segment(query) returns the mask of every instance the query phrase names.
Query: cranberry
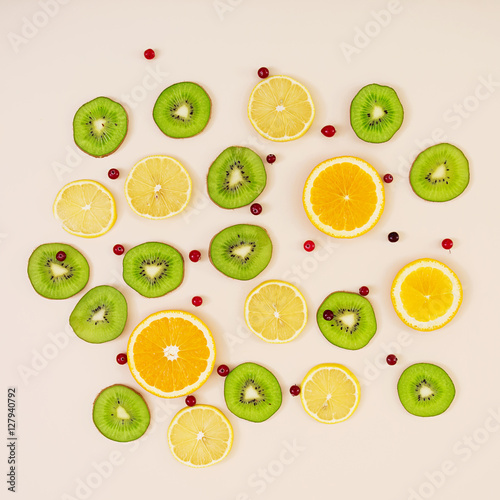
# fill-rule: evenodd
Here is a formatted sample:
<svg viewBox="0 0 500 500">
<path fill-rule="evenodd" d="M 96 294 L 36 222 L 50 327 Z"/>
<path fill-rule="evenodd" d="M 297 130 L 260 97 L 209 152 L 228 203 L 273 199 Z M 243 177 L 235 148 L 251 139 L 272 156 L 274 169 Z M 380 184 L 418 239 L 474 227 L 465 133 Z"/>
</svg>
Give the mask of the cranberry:
<svg viewBox="0 0 500 500">
<path fill-rule="evenodd" d="M 228 366 L 223 364 L 224 365 L 220 365 L 217 369 L 217 373 L 222 377 L 226 377 L 229 373 L 229 371 L 230 371 Z"/>
<path fill-rule="evenodd" d="M 273 154 L 268 154 L 266 158 L 267 163 L 272 164 L 276 161 L 276 156 Z"/>
<path fill-rule="evenodd" d="M 186 397 L 185 402 L 187 406 L 192 407 L 196 405 L 196 400 L 195 396 L 191 395 L 190 395 Z"/>
<path fill-rule="evenodd" d="M 393 354 L 389 354 L 386 358 L 386 360 L 387 364 L 392 366 L 396 364 L 398 360 L 396 356 Z"/>
<path fill-rule="evenodd" d="M 144 51 L 144 57 L 149 60 L 150 60 L 154 59 L 155 55 L 155 51 L 152 49 L 148 49 Z"/>
<path fill-rule="evenodd" d="M 113 247 L 113 252 L 117 255 L 122 255 L 124 252 L 124 247 L 122 245 L 118 244 Z"/>
<path fill-rule="evenodd" d="M 113 168 L 108 171 L 108 177 L 113 180 L 117 179 L 119 176 L 119 172 L 117 169 Z"/>
<path fill-rule="evenodd" d="M 453 242 L 451 239 L 447 238 L 442 240 L 442 247 L 447 250 L 450 250 L 453 246 Z"/>
<path fill-rule="evenodd" d="M 393 243 L 398 241 L 399 239 L 399 234 L 396 232 L 392 232 L 388 234 L 388 240 Z"/>
<path fill-rule="evenodd" d="M 304 244 L 304 249 L 308 252 L 312 252 L 315 248 L 315 243 L 311 240 L 307 240 Z"/>
<path fill-rule="evenodd" d="M 385 174 L 383 178 L 384 182 L 387 183 L 392 183 L 393 181 L 393 176 L 390 174 Z"/>
<path fill-rule="evenodd" d="M 263 79 L 267 78 L 269 76 L 269 72 L 268 68 L 264 67 L 260 67 L 258 71 L 258 76 Z"/>
<path fill-rule="evenodd" d="M 66 258 L 66 253 L 62 251 L 58 251 L 56 255 L 56 260 L 61 262 L 65 260 Z"/>
<path fill-rule="evenodd" d="M 202 297 L 196 296 L 192 298 L 192 304 L 196 307 L 198 307 L 202 305 L 203 301 Z"/>
<path fill-rule="evenodd" d="M 123 365 L 127 363 L 127 356 L 125 353 L 121 353 L 116 356 L 116 360 L 118 364 Z"/>
<path fill-rule="evenodd" d="M 294 385 L 290 387 L 290 394 L 295 397 L 296 395 L 297 397 L 300 393 L 300 387 L 298 385 Z"/>
<path fill-rule="evenodd" d="M 331 125 L 327 125 L 321 129 L 321 133 L 325 136 L 328 137 L 332 137 L 335 135 L 336 131 L 335 127 Z"/>
<path fill-rule="evenodd" d="M 363 286 L 359 288 L 359 294 L 362 296 L 367 296 L 369 293 L 369 288 L 365 286 Z"/>
<path fill-rule="evenodd" d="M 259 203 L 255 203 L 251 205 L 250 210 L 253 215 L 258 215 L 262 213 L 262 207 Z"/>
<path fill-rule="evenodd" d="M 330 310 L 325 310 L 323 313 L 323 318 L 327 321 L 332 321 L 334 317 L 334 315 L 332 311 Z"/>
<path fill-rule="evenodd" d="M 201 255 L 200 251 L 196 250 L 194 250 L 189 253 L 189 259 L 193 262 L 197 262 L 200 260 L 201 256 Z"/>
</svg>

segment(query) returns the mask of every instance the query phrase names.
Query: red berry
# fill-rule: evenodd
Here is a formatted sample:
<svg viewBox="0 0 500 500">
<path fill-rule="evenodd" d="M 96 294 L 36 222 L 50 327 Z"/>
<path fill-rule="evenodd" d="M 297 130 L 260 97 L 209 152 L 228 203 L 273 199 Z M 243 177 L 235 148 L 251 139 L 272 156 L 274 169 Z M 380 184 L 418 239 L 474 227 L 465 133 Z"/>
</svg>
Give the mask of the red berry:
<svg viewBox="0 0 500 500">
<path fill-rule="evenodd" d="M 388 234 L 388 240 L 391 242 L 397 242 L 399 239 L 399 234 L 396 232 L 392 232 Z"/>
<path fill-rule="evenodd" d="M 273 154 L 268 154 L 266 158 L 267 163 L 272 164 L 276 161 L 276 156 Z"/>
<path fill-rule="evenodd" d="M 451 239 L 447 238 L 442 241 L 442 247 L 447 250 L 450 250 L 453 246 L 453 242 Z"/>
<path fill-rule="evenodd" d="M 250 210 L 253 215 L 257 215 L 261 214 L 262 210 L 262 206 L 260 204 L 256 203 L 255 203 L 251 205 Z"/>
<path fill-rule="evenodd" d="M 199 261 L 201 257 L 201 253 L 197 250 L 194 250 L 189 253 L 189 259 L 193 262 L 197 262 Z"/>
<path fill-rule="evenodd" d="M 392 183 L 393 181 L 393 176 L 390 174 L 385 174 L 383 178 L 384 182 L 387 183 Z"/>
<path fill-rule="evenodd" d="M 268 68 L 264 67 L 260 67 L 258 71 L 258 76 L 263 79 L 267 78 L 269 76 L 269 72 Z"/>
<path fill-rule="evenodd" d="M 369 293 L 369 288 L 365 286 L 363 286 L 359 288 L 359 294 L 362 296 L 367 296 Z"/>
<path fill-rule="evenodd" d="M 62 251 L 58 251 L 56 255 L 56 260 L 60 261 L 61 262 L 65 260 L 66 258 L 66 253 Z"/>
<path fill-rule="evenodd" d="M 304 249 L 308 252 L 312 252 L 315 248 L 315 244 L 313 241 L 309 240 L 307 240 L 304 244 Z"/>
<path fill-rule="evenodd" d="M 148 49 L 144 51 L 144 57 L 149 60 L 154 59 L 155 55 L 155 51 L 152 49 Z"/>
<path fill-rule="evenodd" d="M 125 353 L 121 353 L 116 356 L 116 360 L 118 364 L 123 365 L 127 363 L 127 356 Z"/>
<path fill-rule="evenodd" d="M 334 315 L 332 311 L 330 310 L 325 310 L 323 313 L 323 318 L 327 321 L 332 321 L 334 317 Z"/>
<path fill-rule="evenodd" d="M 335 127 L 331 125 L 327 125 L 321 129 L 321 133 L 325 136 L 328 137 L 332 137 L 335 135 L 336 131 Z"/>
<path fill-rule="evenodd" d="M 218 375 L 225 377 L 229 374 L 229 370 L 230 371 L 228 366 L 223 364 L 218 367 L 217 370 Z"/>
<path fill-rule="evenodd" d="M 392 366 L 396 364 L 398 360 L 396 356 L 393 354 L 389 354 L 386 358 L 387 364 L 391 365 Z"/>
<path fill-rule="evenodd" d="M 196 405 L 196 400 L 195 396 L 191 395 L 190 395 L 186 397 L 185 402 L 187 406 L 192 407 Z"/>
<path fill-rule="evenodd" d="M 117 255 L 122 255 L 124 252 L 124 247 L 122 245 L 118 244 L 113 247 L 113 252 Z"/>
<path fill-rule="evenodd" d="M 290 392 L 292 396 L 298 396 L 300 393 L 300 387 L 298 385 L 294 385 L 290 387 Z"/>
<path fill-rule="evenodd" d="M 201 297 L 197 296 L 196 296 L 192 298 L 192 304 L 196 307 L 201 306 L 203 302 L 203 299 Z"/>
<path fill-rule="evenodd" d="M 108 177 L 113 180 L 117 179 L 119 176 L 119 171 L 116 169 L 113 168 L 108 171 Z"/>
</svg>

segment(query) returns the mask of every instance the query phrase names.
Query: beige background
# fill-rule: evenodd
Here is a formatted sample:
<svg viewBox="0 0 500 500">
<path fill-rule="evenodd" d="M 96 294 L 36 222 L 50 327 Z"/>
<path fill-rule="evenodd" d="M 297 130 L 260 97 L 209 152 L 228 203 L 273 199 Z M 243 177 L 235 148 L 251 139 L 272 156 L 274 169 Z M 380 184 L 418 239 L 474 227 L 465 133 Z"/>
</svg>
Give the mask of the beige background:
<svg viewBox="0 0 500 500">
<path fill-rule="evenodd" d="M 1 138 L 0 227 L 2 267 L 2 387 L 18 387 L 19 476 L 17 498 L 31 500 L 178 498 L 219 500 L 325 498 L 395 500 L 493 498 L 497 494 L 500 427 L 498 304 L 498 223 L 500 71 L 498 65 L 500 3 L 494 1 L 432 0 L 267 2 L 246 0 L 137 2 L 48 0 L 37 2 L 2 2 L 0 51 L 3 64 Z M 259 362 L 273 370 L 284 388 L 282 409 L 268 422 L 254 425 L 228 414 L 236 432 L 233 450 L 225 462 L 205 470 L 192 470 L 175 462 L 166 444 L 166 429 L 173 414 L 184 405 L 182 400 L 165 401 L 145 393 L 154 422 L 143 440 L 123 445 L 106 440 L 94 428 L 90 417 L 93 398 L 102 388 L 117 382 L 137 387 L 126 367 L 117 366 L 114 357 L 125 348 L 129 333 L 144 316 L 167 307 L 194 311 L 211 327 L 217 342 L 217 363 Z M 131 310 L 126 330 L 119 339 L 104 345 L 86 345 L 69 330 L 67 317 L 82 294 L 64 301 L 50 301 L 35 295 L 24 272 L 29 255 L 37 245 L 57 240 L 79 247 L 92 265 L 89 287 L 112 283 L 125 293 Z M 361 156 L 381 173 L 392 172 L 396 180 L 386 188 L 387 206 L 377 228 L 359 239 L 338 242 L 320 234 L 307 220 L 300 201 L 303 184 L 310 170 L 322 160 L 344 154 Z M 418 257 L 435 257 L 455 269 L 464 287 L 464 304 L 452 323 L 438 332 L 424 334 L 413 332 L 400 322 L 389 303 L 391 279 L 404 264 Z M 274 144 L 259 138 L 246 117 L 246 103 L 260 65 L 297 78 L 310 89 L 317 108 L 316 120 L 305 137 L 289 144 Z M 133 215 L 123 196 L 124 177 L 136 161 L 149 154 L 170 154 L 185 164 L 194 182 L 194 195 L 187 210 L 169 221 L 148 221 Z M 204 180 L 209 164 L 226 146 L 249 145 L 261 155 L 277 154 L 277 162 L 268 168 L 269 184 L 261 197 L 264 213 L 256 219 L 248 210 L 222 211 L 206 199 Z M 247 293 L 264 279 L 285 278 L 300 285 L 312 313 L 305 332 L 288 346 L 267 345 L 249 333 L 243 323 L 242 306 Z M 121 259 L 111 252 L 115 242 L 129 247 L 151 239 L 173 243 L 185 256 L 196 247 L 204 253 L 199 264 L 187 263 L 185 282 L 179 290 L 163 298 L 145 300 L 121 282 Z M 358 375 L 362 386 L 361 406 L 349 421 L 333 427 L 312 420 L 287 392 L 314 364 L 327 361 L 344 363 Z M 87 177 L 103 182 L 117 198 L 118 221 L 110 233 L 89 241 L 66 234 L 51 216 L 54 195 L 66 182 Z M 362 351 L 350 352 L 328 345 L 315 324 L 314 313 L 325 296 L 336 289 L 354 290 L 369 285 L 379 327 L 376 337 Z M 231 282 L 209 264 L 205 251 L 212 236 L 228 224 L 257 222 L 268 229 L 276 247 L 271 265 L 251 283 Z M 426 146 L 445 139 L 461 147 L 471 161 L 471 185 L 461 197 L 447 204 L 429 204 L 413 195 L 406 177 L 413 157 Z M 100 94 L 124 102 L 130 117 L 129 135 L 119 151 L 106 159 L 94 159 L 78 152 L 72 140 L 71 120 L 77 107 Z M 203 84 L 213 100 L 213 116 L 205 132 L 185 141 L 165 138 L 155 125 L 150 114 L 157 95 L 168 85 L 187 79 Z M 359 141 L 349 127 L 349 102 L 362 85 L 374 82 L 392 85 L 400 95 L 406 114 L 402 128 L 388 144 L 372 145 Z M 443 365 L 457 384 L 457 397 L 449 411 L 437 418 L 420 419 L 407 414 L 398 401 L 395 384 L 404 367 L 423 360 Z M 223 382 L 215 373 L 196 395 L 199 402 L 213 404 L 226 411 L 222 394 Z M 331 122 L 339 131 L 333 139 L 323 138 L 319 129 Z M 307 255 L 301 245 L 308 237 L 316 241 L 319 250 Z M 400 362 L 393 368 L 382 362 L 388 352 L 397 352 Z M 456 242 L 451 255 L 439 246 L 444 236 Z M 150 46 L 158 52 L 155 61 L 145 61 L 141 52 Z M 115 182 L 106 177 L 109 167 L 119 167 L 122 176 Z M 189 300 L 199 293 L 206 302 L 195 311 Z M 401 242 L 389 245 L 385 235 L 397 229 Z M 4 472 L 7 458 L 0 457 Z"/>
</svg>

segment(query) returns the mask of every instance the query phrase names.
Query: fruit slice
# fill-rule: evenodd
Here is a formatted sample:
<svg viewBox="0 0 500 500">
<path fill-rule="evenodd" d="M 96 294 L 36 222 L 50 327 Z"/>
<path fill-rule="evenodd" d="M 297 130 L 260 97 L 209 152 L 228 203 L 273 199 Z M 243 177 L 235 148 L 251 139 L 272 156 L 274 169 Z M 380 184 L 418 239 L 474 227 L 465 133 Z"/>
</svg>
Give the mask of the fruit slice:
<svg viewBox="0 0 500 500">
<path fill-rule="evenodd" d="M 251 122 L 258 133 L 264 137 L 273 141 L 282 142 L 294 140 L 305 134 L 312 124 L 315 113 L 315 108 L 310 93 L 302 84 L 287 76 L 273 76 L 264 80 L 255 86 L 250 96 L 248 107 L 248 115 Z"/>
<path fill-rule="evenodd" d="M 140 394 L 126 386 L 117 384 L 109 387 L 100 392 L 94 402 L 93 411 L 93 421 L 99 431 L 106 437 L 111 440 L 121 442 L 127 442 L 135 440 L 142 436 L 148 428 L 150 421 L 150 413 L 146 403 Z"/>
<path fill-rule="evenodd" d="M 404 370 L 398 382 L 397 389 L 400 400 L 405 409 L 410 413 L 417 416 L 424 417 L 436 416 L 444 412 L 451 404 L 455 396 L 455 387 L 449 375 L 441 368 L 433 364 L 425 363 L 419 363 L 411 366 Z"/>
<path fill-rule="evenodd" d="M 259 156 L 249 148 L 234 146 L 224 150 L 211 165 L 207 178 L 208 193 L 213 202 L 223 208 L 232 209 L 248 205 L 258 197 L 265 187 L 267 178 L 263 162 Z"/>
<path fill-rule="evenodd" d="M 365 161 L 354 157 L 337 157 L 323 162 L 314 168 L 306 182 L 303 194 L 303 203 L 307 216 L 316 228 L 329 235 L 339 238 L 354 238 L 367 232 L 375 226 L 383 212 L 385 200 L 383 183 L 375 169 Z"/>
<path fill-rule="evenodd" d="M 339 347 L 352 350 L 356 350 L 366 346 L 376 333 L 377 329 L 377 325 L 375 315 L 372 307 L 369 301 L 365 298 L 355 293 L 341 292 L 334 292 L 325 299 L 319 308 L 317 314 L 317 322 L 320 329 L 327 340 L 333 344 Z M 332 312 L 325 315 L 325 311 Z"/>
<path fill-rule="evenodd" d="M 440 202 L 450 201 L 460 195 L 467 188 L 469 181 L 469 162 L 461 150 L 450 144 L 442 143 L 430 147 L 419 154 L 413 164 L 410 173 L 410 181 L 412 188 L 417 195 L 427 201 Z"/>
<path fill-rule="evenodd" d="M 50 243 L 41 245 L 34 250 L 29 259 L 28 264 L 28 276 L 35 291 L 44 297 L 51 299 L 65 299 L 70 297 L 81 291 L 87 284 L 89 277 L 89 266 L 87 261 L 83 255 L 76 249 L 68 245 L 60 243 Z M 67 255 L 63 262 L 56 259 L 58 252 L 63 252 Z"/>
<path fill-rule="evenodd" d="M 218 233 L 211 241 L 209 253 L 212 264 L 221 272 L 226 275 L 235 279 L 244 280 L 253 279 L 265 269 L 270 261 L 272 253 L 272 243 L 265 229 L 254 225 L 241 224 L 239 225 L 231 226 Z"/>
<path fill-rule="evenodd" d="M 193 407 L 185 407 L 176 414 L 168 428 L 168 441 L 171 452 L 177 460 L 186 465 L 197 468 L 207 467 L 216 464 L 225 458 L 231 449 L 233 438 L 233 430 L 229 421 L 220 410 L 212 406 L 206 405 L 197 405 Z"/>
<path fill-rule="evenodd" d="M 155 395 L 166 398 L 185 396 L 194 392 L 206 381 L 212 371 L 215 360 L 215 344 L 211 333 L 205 324 L 195 316 L 189 313 L 181 311 L 160 311 L 149 316 L 138 325 L 131 334 L 128 345 L 127 354 L 130 371 L 138 383 L 145 389 Z"/>
<path fill-rule="evenodd" d="M 136 214 L 149 219 L 165 219 L 173 216 L 185 209 L 191 196 L 192 186 L 191 178 L 185 168 L 176 160 L 170 157 L 157 155 L 144 158 L 135 165 L 127 177 L 125 184 L 125 195 L 130 206 Z"/>
<path fill-rule="evenodd" d="M 383 86 L 376 84 L 371 84 L 362 88 L 356 95 L 351 103 L 350 114 L 351 126 L 358 137 L 367 142 L 374 143 L 382 143 L 388 141 L 398 131 L 402 124 L 404 115 L 403 108 L 396 92 L 391 87 Z"/>
<path fill-rule="evenodd" d="M 307 320 L 307 307 L 305 299 L 299 290 L 291 284 L 277 280 L 270 280 L 262 283 L 253 290 L 246 299 L 244 311 L 246 323 L 249 329 L 263 340 L 272 343 L 285 343 L 294 339 L 304 330 Z"/>
<path fill-rule="evenodd" d="M 70 316 L 69 322 L 76 335 L 87 342 L 94 343 L 101 343 L 110 341 L 116 338 L 123 332 L 127 318 L 127 303 L 123 294 L 116 289 L 110 286 L 97 286 L 85 294 L 75 307 Z"/>
<path fill-rule="evenodd" d="M 391 295 L 392 302 L 397 314 L 405 324 L 418 331 L 431 331 L 442 327 L 452 320 L 461 305 L 463 296 L 461 283 L 456 275 L 450 268 L 438 261 L 426 258 L 412 262 L 399 271 L 392 284 Z"/>
<path fill-rule="evenodd" d="M 328 424 L 338 423 L 347 420 L 354 412 L 359 402 L 360 394 L 360 388 L 358 380 L 352 372 L 343 365 L 331 363 L 325 363 L 313 367 L 306 375 L 301 385 L 301 401 L 306 412 L 317 421 Z"/>
<path fill-rule="evenodd" d="M 179 287 L 183 280 L 184 272 L 184 263 L 182 255 L 173 247 L 163 243 L 153 242 L 147 242 L 132 248 L 126 253 L 123 262 L 123 277 L 125 282 L 132 288 L 145 297 L 153 298 L 162 296 L 170 292 Z"/>
<path fill-rule="evenodd" d="M 194 136 L 201 132 L 206 126 L 209 120 L 211 111 L 211 102 L 209 96 L 202 87 L 197 84 L 190 82 L 180 82 L 169 87 L 162 92 L 154 105 L 153 114 L 154 121 L 163 133 L 172 138 L 185 138 Z"/>
<path fill-rule="evenodd" d="M 54 202 L 53 211 L 55 218 L 61 222 L 64 229 L 71 234 L 88 238 L 98 237 L 109 231 L 116 221 L 116 210 L 114 198 L 108 190 L 98 182 L 90 180 L 78 180 L 65 185 L 58 193 Z"/>
<path fill-rule="evenodd" d="M 73 125 L 74 140 L 77 146 L 86 153 L 95 157 L 102 157 L 107 156 L 115 151 L 122 143 L 127 133 L 128 127 L 128 119 L 127 114 L 122 105 L 106 97 L 99 97 L 86 103 L 79 108 L 74 116 Z"/>
<path fill-rule="evenodd" d="M 240 418 L 254 422 L 261 422 L 268 419 L 280 408 L 282 401 L 282 393 L 279 383 L 276 378 L 269 370 L 255 363 L 243 363 L 233 369 L 225 379 L 224 390 L 224 396 L 228 409 L 234 414 Z"/>
</svg>

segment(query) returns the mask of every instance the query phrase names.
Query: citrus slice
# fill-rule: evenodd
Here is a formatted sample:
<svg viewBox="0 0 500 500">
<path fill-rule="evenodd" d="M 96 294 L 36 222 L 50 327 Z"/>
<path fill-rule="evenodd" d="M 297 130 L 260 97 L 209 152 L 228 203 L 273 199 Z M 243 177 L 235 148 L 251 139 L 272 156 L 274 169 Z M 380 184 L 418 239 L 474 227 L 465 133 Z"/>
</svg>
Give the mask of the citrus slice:
<svg viewBox="0 0 500 500">
<path fill-rule="evenodd" d="M 89 238 L 100 236 L 109 231 L 116 221 L 116 208 L 114 199 L 110 192 L 101 184 L 92 180 L 78 180 L 65 185 L 58 193 L 54 202 L 53 211 L 55 218 L 61 222 L 64 229 L 71 234 L 78 236 Z"/>
<path fill-rule="evenodd" d="M 207 379 L 212 371 L 215 359 L 215 344 L 211 333 L 205 324 L 195 316 L 189 313 L 181 311 L 160 311 L 149 316 L 136 327 L 130 337 L 127 350 L 128 365 L 133 376 L 144 389 L 160 397 L 169 398 L 184 396 L 193 392 L 201 386 Z"/>
<path fill-rule="evenodd" d="M 193 407 L 185 407 L 175 415 L 168 429 L 168 441 L 171 452 L 177 460 L 186 465 L 197 468 L 213 465 L 226 457 L 231 448 L 233 440 L 233 430 L 231 424 L 221 411 L 210 405 L 197 405 Z"/>
<path fill-rule="evenodd" d="M 313 225 L 326 234 L 339 238 L 353 238 L 361 235 L 373 228 L 380 218 L 384 208 L 384 189 L 380 177 L 374 168 L 362 159 L 345 156 L 327 160 L 316 166 L 307 179 L 303 194 L 303 202 L 306 213 Z"/>
<path fill-rule="evenodd" d="M 301 386 L 301 400 L 305 410 L 311 417 L 320 422 L 330 424 L 338 423 L 347 420 L 354 412 L 359 402 L 360 394 L 359 382 L 353 373 L 343 365 L 331 363 L 325 363 L 313 367 L 306 375 Z"/>
<path fill-rule="evenodd" d="M 186 207 L 191 195 L 192 183 L 189 175 L 185 168 L 176 160 L 170 157 L 157 155 L 144 158 L 135 165 L 127 177 L 125 184 L 125 194 L 128 202 L 133 211 L 143 217 L 150 219 L 164 219 L 178 214 Z"/>
<path fill-rule="evenodd" d="M 412 262 L 399 271 L 392 284 L 391 295 L 393 305 L 400 319 L 407 325 L 419 331 L 431 331 L 442 327 L 452 320 L 462 303 L 463 293 L 461 284 L 455 273 L 447 266 L 436 260 L 426 258 Z"/>
<path fill-rule="evenodd" d="M 295 339 L 305 327 L 307 320 L 307 306 L 304 297 L 296 287 L 286 282 L 275 280 L 260 283 L 248 296 L 245 303 L 244 312 L 247 325 L 250 330 L 262 339 L 271 343 L 284 343 Z"/>
<path fill-rule="evenodd" d="M 273 76 L 264 80 L 255 86 L 250 96 L 248 107 L 248 115 L 251 122 L 258 133 L 268 139 L 279 142 L 291 141 L 304 135 L 313 122 L 315 111 L 314 105 L 309 92 L 302 84 L 287 76 Z"/>
</svg>

